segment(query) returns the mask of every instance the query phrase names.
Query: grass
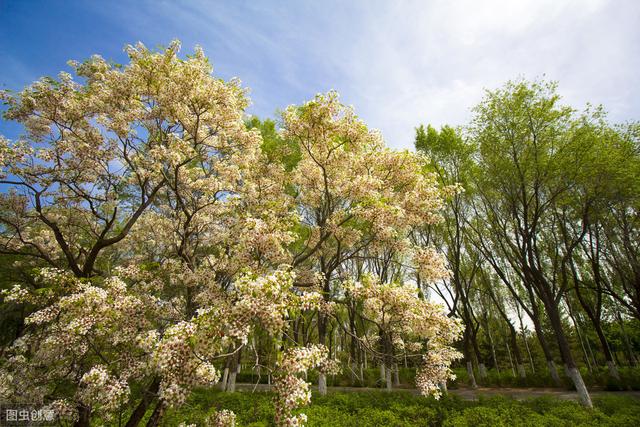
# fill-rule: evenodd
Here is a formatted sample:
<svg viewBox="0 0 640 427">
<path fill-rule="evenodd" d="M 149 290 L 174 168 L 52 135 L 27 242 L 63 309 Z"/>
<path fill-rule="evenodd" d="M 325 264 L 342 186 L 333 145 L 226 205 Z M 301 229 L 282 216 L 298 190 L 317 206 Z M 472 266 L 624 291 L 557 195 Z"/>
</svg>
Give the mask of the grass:
<svg viewBox="0 0 640 427">
<path fill-rule="evenodd" d="M 311 406 L 301 409 L 308 417 L 308 426 L 351 426 L 355 427 L 410 426 L 568 426 L 640 426 L 640 401 L 632 397 L 614 396 L 594 399 L 594 410 L 589 410 L 572 401 L 566 401 L 546 397 L 520 401 L 502 397 L 494 397 L 477 401 L 465 401 L 453 396 L 446 397 L 438 401 L 432 398 L 425 398 L 405 392 L 386 393 L 382 392 L 359 392 L 355 393 L 332 393 L 323 397 L 314 395 Z M 230 409 L 236 413 L 239 426 L 272 426 L 274 413 L 270 393 L 224 393 L 214 390 L 201 389 L 196 392 L 184 407 L 169 411 L 164 421 L 164 426 L 176 426 L 182 422 L 203 425 L 208 414 L 220 409 Z"/>
</svg>

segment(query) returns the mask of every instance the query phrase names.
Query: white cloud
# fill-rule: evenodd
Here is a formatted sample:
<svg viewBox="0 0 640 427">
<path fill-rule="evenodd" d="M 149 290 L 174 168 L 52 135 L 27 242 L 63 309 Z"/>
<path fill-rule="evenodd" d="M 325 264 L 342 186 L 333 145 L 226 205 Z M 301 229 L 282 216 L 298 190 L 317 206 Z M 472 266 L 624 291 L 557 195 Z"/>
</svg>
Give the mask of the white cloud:
<svg viewBox="0 0 640 427">
<path fill-rule="evenodd" d="M 126 11 L 131 27 L 137 29 L 142 40 L 152 35 L 165 43 L 172 37 L 182 38 L 187 48 L 200 42 L 224 76 L 239 76 L 251 89 L 255 112 L 263 116 L 292 103 L 299 103 L 322 91 L 337 89 L 371 127 L 381 129 L 389 144 L 395 147 L 411 147 L 414 127 L 420 123 L 463 125 L 470 117 L 469 109 L 481 99 L 484 88 L 495 88 L 509 79 L 545 77 L 559 81 L 566 102 L 579 108 L 587 102 L 604 104 L 614 120 L 640 119 L 640 30 L 640 2 L 632 0 L 550 0 L 380 1 L 268 3 L 256 2 L 242 4 L 200 1 L 189 5 L 168 3 L 153 4 L 144 11 Z M 144 25 L 140 25 L 141 14 L 147 17 Z"/>
<path fill-rule="evenodd" d="M 528 1 L 465 1 L 451 2 L 437 1 L 426 3 L 387 3 L 361 16 L 359 39 L 347 55 L 339 55 L 351 59 L 341 63 L 341 71 L 346 78 L 346 95 L 373 127 L 380 127 L 390 144 L 399 147 L 411 146 L 414 126 L 421 122 L 461 124 L 468 120 L 470 108 L 482 98 L 483 88 L 492 88 L 519 76 L 534 78 L 542 76 L 560 81 L 560 91 L 569 102 L 579 107 L 588 101 L 605 104 L 614 119 L 622 120 L 637 117 L 640 109 L 637 100 L 639 79 L 636 71 L 640 63 L 637 25 L 640 15 L 637 3 L 592 1 L 588 2 Z"/>
</svg>

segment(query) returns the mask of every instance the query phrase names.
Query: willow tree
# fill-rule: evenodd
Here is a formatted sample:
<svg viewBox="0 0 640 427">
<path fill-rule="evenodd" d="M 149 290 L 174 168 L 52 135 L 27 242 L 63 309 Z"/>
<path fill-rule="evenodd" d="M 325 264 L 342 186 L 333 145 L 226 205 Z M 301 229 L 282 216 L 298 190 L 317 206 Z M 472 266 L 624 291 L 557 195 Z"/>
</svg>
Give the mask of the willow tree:
<svg viewBox="0 0 640 427">
<path fill-rule="evenodd" d="M 592 406 L 590 398 L 574 359 L 562 321 L 560 302 L 568 290 L 568 281 L 555 281 L 582 240 L 585 232 L 584 226 L 568 237 L 568 244 L 560 248 L 549 241 L 550 235 L 544 233 L 553 227 L 553 209 L 560 199 L 573 191 L 580 166 L 584 160 L 584 146 L 573 131 L 573 109 L 560 105 L 555 83 L 508 82 L 503 88 L 488 92 L 483 100 L 474 110 L 475 114 L 470 131 L 480 150 L 480 163 L 483 171 L 478 183 L 486 229 L 495 238 L 495 248 L 517 274 L 524 285 L 541 300 L 553 330 L 566 369 L 584 405 Z"/>
</svg>

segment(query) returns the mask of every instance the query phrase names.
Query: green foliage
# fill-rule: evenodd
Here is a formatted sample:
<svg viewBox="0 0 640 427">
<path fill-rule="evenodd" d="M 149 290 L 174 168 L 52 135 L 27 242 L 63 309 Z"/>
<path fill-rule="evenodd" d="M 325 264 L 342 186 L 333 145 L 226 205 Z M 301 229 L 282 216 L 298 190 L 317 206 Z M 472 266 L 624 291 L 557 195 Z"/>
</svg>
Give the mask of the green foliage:
<svg viewBox="0 0 640 427">
<path fill-rule="evenodd" d="M 258 129 L 263 137 L 262 150 L 266 155 L 270 162 L 275 163 L 281 163 L 287 171 L 292 171 L 301 159 L 301 154 L 299 145 L 293 141 L 283 139 L 280 135 L 277 130 L 275 121 L 268 119 L 261 121 L 258 117 L 254 116 L 247 121 L 247 127 L 250 129 Z"/>
</svg>

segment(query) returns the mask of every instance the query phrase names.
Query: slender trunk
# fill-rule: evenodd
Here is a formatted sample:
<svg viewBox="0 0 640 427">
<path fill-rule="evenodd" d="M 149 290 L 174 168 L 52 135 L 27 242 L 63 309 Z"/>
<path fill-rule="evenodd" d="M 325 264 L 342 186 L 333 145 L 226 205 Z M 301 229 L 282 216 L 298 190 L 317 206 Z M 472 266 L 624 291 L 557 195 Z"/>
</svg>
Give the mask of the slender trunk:
<svg viewBox="0 0 640 427">
<path fill-rule="evenodd" d="M 575 320 L 576 319 L 573 319 L 574 327 L 576 331 L 584 356 L 589 372 L 593 373 L 593 367 L 586 348 L 584 341 L 585 341 Z"/>
<path fill-rule="evenodd" d="M 293 337 L 293 342 L 294 340 L 295 345 L 299 345 L 299 339 L 300 333 L 299 335 L 300 322 L 300 318 L 296 318 L 294 322 L 292 327 L 293 331 L 292 333 Z"/>
<path fill-rule="evenodd" d="M 397 363 L 394 363 L 393 367 L 394 379 L 394 386 L 396 386 L 396 387 L 400 385 L 399 372 L 399 368 Z"/>
<path fill-rule="evenodd" d="M 585 343 L 587 350 L 588 353 L 593 366 L 598 366 L 596 359 L 594 355 L 592 347 L 589 340 L 587 336 L 585 336 Z"/>
<path fill-rule="evenodd" d="M 231 362 L 229 369 L 226 388 L 225 392 L 234 393 L 236 388 L 236 375 L 237 377 L 239 362 L 238 364 L 239 352 L 235 353 L 237 354 L 232 355 Z"/>
<path fill-rule="evenodd" d="M 500 374 L 500 372 L 496 355 L 494 342 L 493 339 L 490 329 L 487 324 L 487 331 L 491 348 L 493 361 L 494 368 L 495 368 L 498 374 Z"/>
<path fill-rule="evenodd" d="M 552 360 L 547 360 L 547 365 L 550 375 L 556 386 L 560 387 L 561 384 L 560 379 L 555 362 Z"/>
<path fill-rule="evenodd" d="M 488 376 L 488 372 L 486 367 L 484 363 L 480 362 L 478 365 L 478 369 L 479 373 L 481 379 L 486 379 Z"/>
<path fill-rule="evenodd" d="M 223 372 L 223 376 L 220 385 L 221 391 L 226 391 L 227 387 L 227 383 L 229 374 L 229 367 L 227 366 L 226 365 Z"/>
<path fill-rule="evenodd" d="M 164 415 L 166 407 L 165 402 L 161 400 L 158 400 L 155 407 L 153 412 L 146 425 L 146 427 L 157 427 L 160 423 L 161 420 Z"/>
<path fill-rule="evenodd" d="M 529 346 L 527 337 L 525 331 L 522 317 L 521 312 L 519 307 L 516 302 L 516 308 L 517 314 L 519 321 L 521 334 L 523 339 L 528 356 L 532 372 L 533 373 L 535 374 L 535 364 L 534 364 L 530 348 Z"/>
<path fill-rule="evenodd" d="M 582 335 L 579 328 L 568 300 L 565 297 L 565 302 L 568 310 L 569 316 L 572 322 L 578 338 L 582 350 L 584 355 L 584 359 L 590 372 L 593 373 L 593 368 L 586 349 Z M 570 377 L 570 373 L 568 371 L 566 376 Z"/>
<path fill-rule="evenodd" d="M 326 345 L 327 326 L 328 320 L 327 316 L 319 312 L 318 315 L 318 330 L 319 344 Z M 325 396 L 327 393 L 327 385 L 326 374 L 321 372 L 318 376 L 318 388 L 320 396 Z"/>
<path fill-rule="evenodd" d="M 392 378 L 392 367 L 390 366 L 386 366 L 385 372 L 386 380 L 386 391 L 391 391 L 393 387 Z"/>
<path fill-rule="evenodd" d="M 627 334 L 624 326 L 624 322 L 621 316 L 619 311 L 615 310 L 617 320 L 620 326 L 623 339 L 625 346 L 626 351 L 625 351 L 629 366 L 635 367 L 637 364 L 637 360 L 634 354 L 629 338 Z"/>
<path fill-rule="evenodd" d="M 137 427 L 144 416 L 150 403 L 151 403 L 156 396 L 159 389 L 160 381 L 159 379 L 154 379 L 154 380 L 149 387 L 149 389 L 145 391 L 141 400 L 132 413 L 124 427 Z"/>
<path fill-rule="evenodd" d="M 357 342 L 355 336 L 356 336 L 355 317 L 354 310 L 350 308 L 348 311 L 349 319 L 350 338 L 349 343 L 349 357 L 352 363 L 351 382 L 352 386 L 355 385 L 355 368 L 360 365 L 358 359 L 361 353 L 357 351 Z"/>
<path fill-rule="evenodd" d="M 620 378 L 608 341 L 605 336 L 599 321 L 598 324 L 594 324 L 594 328 L 602 347 L 605 358 L 606 363 L 609 369 L 610 374 L 614 379 L 620 380 Z"/>
<path fill-rule="evenodd" d="M 439 383 L 439 387 L 442 394 L 443 395 L 448 395 L 447 381 L 443 381 Z"/>
<path fill-rule="evenodd" d="M 517 333 L 515 329 L 511 323 L 509 323 L 509 331 L 510 335 L 511 345 L 513 349 L 513 354 L 515 358 L 516 365 L 518 374 L 521 378 L 526 378 L 526 373 L 524 367 L 521 351 L 518 345 L 517 340 Z"/>
<path fill-rule="evenodd" d="M 487 376 L 487 370 L 485 365 L 481 357 L 481 355 L 477 341 L 477 336 L 475 331 L 473 331 L 473 327 L 471 327 L 471 331 L 470 338 L 473 350 L 473 354 L 475 357 L 478 368 L 479 375 L 481 379 L 485 379 Z"/>
<path fill-rule="evenodd" d="M 609 372 L 610 375 L 617 380 L 620 381 L 620 377 L 619 372 L 615 363 L 611 360 L 606 362 Z"/>
<path fill-rule="evenodd" d="M 510 365 L 512 372 L 513 377 L 516 377 L 516 373 L 514 364 L 509 345 L 507 341 L 505 341 L 506 345 L 507 352 L 509 360 Z"/>
<path fill-rule="evenodd" d="M 78 412 L 78 418 L 76 422 L 74 423 L 74 427 L 89 427 L 90 425 L 91 408 L 87 406 L 83 405 L 79 405 L 77 408 Z"/>
</svg>

